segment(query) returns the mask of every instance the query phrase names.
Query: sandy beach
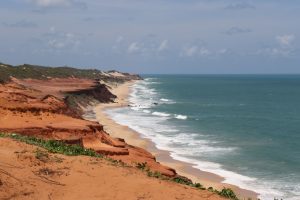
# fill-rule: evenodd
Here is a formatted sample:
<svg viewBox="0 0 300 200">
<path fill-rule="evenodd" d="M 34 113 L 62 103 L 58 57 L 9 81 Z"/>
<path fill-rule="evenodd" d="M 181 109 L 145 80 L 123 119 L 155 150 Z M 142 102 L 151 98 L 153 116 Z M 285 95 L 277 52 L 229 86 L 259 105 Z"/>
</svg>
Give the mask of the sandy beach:
<svg viewBox="0 0 300 200">
<path fill-rule="evenodd" d="M 112 137 L 119 138 L 123 138 L 129 144 L 137 146 L 145 149 L 149 151 L 156 157 L 158 162 L 162 163 L 164 165 L 174 168 L 178 174 L 185 176 L 189 178 L 195 182 L 199 182 L 206 187 L 213 187 L 219 189 L 226 187 L 232 188 L 240 198 L 257 198 L 257 194 L 252 191 L 242 189 L 237 186 L 223 183 L 222 182 L 224 179 L 216 174 L 205 172 L 195 168 L 189 163 L 184 162 L 173 159 L 168 151 L 161 150 L 156 148 L 154 143 L 147 139 L 141 137 L 139 133 L 133 130 L 126 126 L 121 125 L 117 123 L 108 116 L 105 112 L 105 110 L 119 107 L 128 106 L 130 103 L 128 98 L 131 90 L 131 86 L 136 83 L 135 81 L 131 81 L 123 84 L 117 85 L 111 85 L 110 91 L 117 96 L 115 103 L 101 103 L 94 107 L 94 111 L 96 115 L 96 119 L 104 126 L 104 130 L 109 133 Z"/>
</svg>

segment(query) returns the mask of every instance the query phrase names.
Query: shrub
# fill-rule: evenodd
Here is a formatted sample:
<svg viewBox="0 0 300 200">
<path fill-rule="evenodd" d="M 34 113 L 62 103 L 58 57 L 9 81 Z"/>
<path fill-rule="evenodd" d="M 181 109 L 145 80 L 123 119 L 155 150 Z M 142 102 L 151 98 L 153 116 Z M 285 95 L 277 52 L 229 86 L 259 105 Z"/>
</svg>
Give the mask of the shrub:
<svg viewBox="0 0 300 200">
<path fill-rule="evenodd" d="M 136 164 L 136 168 L 140 169 L 141 170 L 145 170 L 147 167 L 147 162 L 143 162 L 145 163 L 138 163 Z"/>
<path fill-rule="evenodd" d="M 193 186 L 193 185 L 192 181 L 185 177 L 179 176 L 175 177 L 171 180 L 177 183 L 184 184 L 185 185 L 189 185 Z"/>
<path fill-rule="evenodd" d="M 219 192 L 218 193 L 219 195 L 233 200 L 238 200 L 237 196 L 236 195 L 233 191 L 232 189 L 228 188 L 224 188 Z"/>
</svg>

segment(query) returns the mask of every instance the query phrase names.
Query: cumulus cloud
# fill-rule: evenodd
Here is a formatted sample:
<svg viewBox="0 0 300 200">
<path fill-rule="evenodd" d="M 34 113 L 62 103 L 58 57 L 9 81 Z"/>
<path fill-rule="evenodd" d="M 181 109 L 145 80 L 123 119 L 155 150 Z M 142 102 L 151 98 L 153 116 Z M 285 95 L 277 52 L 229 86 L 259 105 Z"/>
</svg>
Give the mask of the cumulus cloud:
<svg viewBox="0 0 300 200">
<path fill-rule="evenodd" d="M 191 45 L 193 46 L 184 47 L 181 53 L 179 54 L 184 57 L 203 56 L 207 56 L 211 54 L 211 51 L 204 47 L 200 47 L 196 45 Z"/>
<path fill-rule="evenodd" d="M 38 6 L 45 7 L 60 6 L 69 6 L 71 5 L 71 1 L 69 0 L 32 0 L 30 1 Z"/>
<path fill-rule="evenodd" d="M 168 47 L 168 40 L 163 40 L 160 44 L 158 48 L 159 53 L 160 52 L 166 50 Z"/>
<path fill-rule="evenodd" d="M 225 7 L 225 9 L 232 10 L 239 10 L 249 9 L 253 9 L 257 8 L 253 5 L 249 3 L 245 2 L 238 2 L 240 3 L 229 4 L 229 5 Z"/>
<path fill-rule="evenodd" d="M 278 44 L 277 46 L 260 49 L 257 53 L 259 54 L 275 56 L 290 56 L 294 54 L 295 52 L 295 50 L 293 46 L 293 41 L 295 40 L 295 36 L 292 34 L 285 34 L 287 35 L 282 35 L 278 36 L 275 38 Z"/>
<path fill-rule="evenodd" d="M 224 33 L 228 35 L 233 35 L 240 34 L 249 33 L 253 31 L 247 28 L 243 28 L 234 26 L 234 27 L 229 28 L 228 30 L 224 32 Z"/>
<path fill-rule="evenodd" d="M 24 20 L 20 20 L 22 21 L 19 21 L 11 23 L 3 22 L 3 24 L 2 22 L 3 26 L 13 28 L 35 28 L 39 26 L 35 23 L 30 21 Z"/>
<path fill-rule="evenodd" d="M 181 55 L 184 56 L 190 57 L 195 55 L 197 53 L 198 49 L 198 47 L 196 46 L 193 46 L 189 47 L 184 47 L 183 51 L 182 51 Z"/>
<path fill-rule="evenodd" d="M 135 42 L 131 43 L 128 47 L 128 53 L 136 53 L 140 52 L 142 48 L 139 43 Z"/>
<path fill-rule="evenodd" d="M 136 42 L 136 41 L 129 44 L 127 48 L 127 53 L 131 54 L 135 54 L 152 55 L 157 55 L 167 50 L 168 48 L 169 43 L 167 39 L 163 40 L 160 42 L 156 40 L 146 40 L 148 39 L 139 42 Z M 117 39 L 116 43 L 118 41 Z"/>
<path fill-rule="evenodd" d="M 87 7 L 87 6 L 84 2 L 73 0 L 30 0 L 30 2 L 41 8 L 61 7 L 75 7 L 82 8 L 82 9 Z"/>
<path fill-rule="evenodd" d="M 70 49 L 74 49 L 76 48 L 80 45 L 81 41 L 79 37 L 72 33 L 68 32 L 57 31 L 55 27 L 51 27 L 49 32 L 44 35 L 44 36 L 46 39 L 46 45 L 51 49 L 55 50 Z"/>
<path fill-rule="evenodd" d="M 276 37 L 276 38 L 280 45 L 284 46 L 288 46 L 291 45 L 295 38 L 295 36 L 291 34 L 286 34 L 288 35 L 281 35 Z"/>
<path fill-rule="evenodd" d="M 225 49 L 221 49 L 216 52 L 217 56 L 218 55 L 230 54 L 232 52 L 228 49 L 224 48 Z"/>
</svg>

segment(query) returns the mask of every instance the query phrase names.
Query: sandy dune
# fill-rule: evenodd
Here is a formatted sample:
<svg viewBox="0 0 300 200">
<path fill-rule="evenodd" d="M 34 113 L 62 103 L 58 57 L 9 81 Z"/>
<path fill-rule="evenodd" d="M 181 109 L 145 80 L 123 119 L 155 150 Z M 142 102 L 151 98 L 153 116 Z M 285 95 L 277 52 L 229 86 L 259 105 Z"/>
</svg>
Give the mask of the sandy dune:
<svg viewBox="0 0 300 200">
<path fill-rule="evenodd" d="M 172 200 L 176 199 L 187 200 L 219 200 L 224 199 L 217 195 L 207 191 L 202 191 L 186 186 L 167 181 L 163 181 L 153 178 L 147 177 L 144 173 L 137 169 L 132 167 L 125 167 L 117 166 L 107 161 L 97 158 L 81 156 L 72 157 L 68 156 L 49 154 L 47 159 L 36 159 L 36 147 L 4 138 L 0 138 L 0 199 L 7 199 L 24 200 L 28 199 L 47 200 L 74 200 L 79 199 L 96 200 L 140 200 L 144 199 L 159 200 Z"/>
</svg>

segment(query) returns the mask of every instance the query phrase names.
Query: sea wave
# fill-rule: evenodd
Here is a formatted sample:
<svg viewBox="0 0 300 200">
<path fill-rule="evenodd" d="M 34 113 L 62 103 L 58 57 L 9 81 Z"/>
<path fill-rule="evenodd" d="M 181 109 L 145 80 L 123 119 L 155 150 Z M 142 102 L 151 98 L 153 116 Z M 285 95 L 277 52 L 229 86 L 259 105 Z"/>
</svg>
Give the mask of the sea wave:
<svg viewBox="0 0 300 200">
<path fill-rule="evenodd" d="M 198 156 L 204 155 L 209 156 L 225 156 L 234 152 L 238 152 L 239 150 L 233 147 L 225 147 L 219 146 L 218 142 L 207 139 L 199 139 L 202 134 L 182 133 L 177 127 L 165 125 L 160 123 L 161 121 L 160 116 L 148 116 L 134 115 L 130 114 L 130 118 L 127 112 L 114 110 L 112 111 L 107 111 L 112 118 L 119 123 L 127 126 L 140 133 L 143 138 L 146 138 L 152 141 L 158 149 L 169 151 L 170 155 L 173 159 L 189 163 L 195 168 L 204 171 L 216 174 L 224 178 L 224 183 L 236 185 L 244 189 L 251 190 L 260 193 L 260 198 L 266 200 L 273 200 L 274 197 L 279 197 L 283 196 L 283 193 L 269 187 L 272 184 L 268 182 L 263 182 L 254 177 L 247 176 L 225 169 L 221 164 L 213 162 L 209 162 L 199 158 Z M 139 122 L 138 126 L 136 123 L 137 119 Z M 192 158 L 196 156 L 198 158 Z M 197 135 L 198 139 L 195 138 Z"/>
<path fill-rule="evenodd" d="M 175 118 L 184 120 L 187 119 L 187 116 L 183 115 L 178 114 L 180 115 L 175 114 Z"/>
<path fill-rule="evenodd" d="M 222 142 L 210 138 L 200 133 L 183 132 L 184 129 L 177 124 L 172 124 L 167 120 L 174 118 L 182 120 L 189 120 L 188 116 L 179 114 L 172 114 L 165 112 L 153 111 L 153 102 L 167 102 L 171 99 L 159 98 L 158 92 L 152 88 L 149 93 L 147 85 L 142 83 L 137 86 L 133 87 L 133 91 L 130 97 L 130 101 L 134 104 L 131 109 L 125 108 L 120 108 L 106 111 L 112 118 L 119 123 L 127 126 L 140 133 L 142 137 L 150 139 L 155 144 L 158 149 L 166 150 L 170 152 L 171 157 L 176 160 L 187 162 L 192 164 L 194 168 L 219 175 L 224 178 L 224 183 L 236 185 L 242 188 L 254 191 L 260 194 L 259 197 L 264 200 L 272 200 L 276 197 L 282 197 L 285 195 L 280 187 L 283 183 L 263 179 L 248 175 L 241 174 L 228 169 L 224 166 L 218 163 L 205 160 L 205 157 L 214 157 L 218 156 L 223 157 L 234 153 L 238 153 L 241 149 L 229 146 L 222 146 Z M 284 198 L 290 200 L 297 200 L 294 198 Z"/>
<path fill-rule="evenodd" d="M 160 101 L 169 102 L 170 100 L 169 99 L 161 98 Z"/>
<path fill-rule="evenodd" d="M 166 117 L 170 116 L 170 114 L 162 112 L 152 112 L 152 115 L 161 116 L 162 117 Z"/>
<path fill-rule="evenodd" d="M 151 113 L 151 111 L 149 110 L 143 110 L 144 113 Z"/>
</svg>

